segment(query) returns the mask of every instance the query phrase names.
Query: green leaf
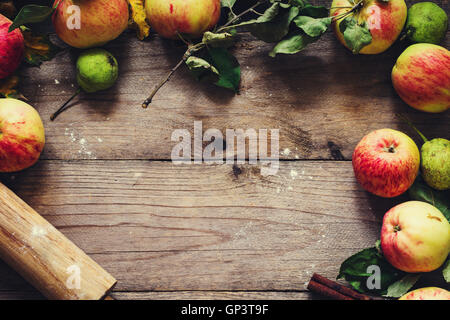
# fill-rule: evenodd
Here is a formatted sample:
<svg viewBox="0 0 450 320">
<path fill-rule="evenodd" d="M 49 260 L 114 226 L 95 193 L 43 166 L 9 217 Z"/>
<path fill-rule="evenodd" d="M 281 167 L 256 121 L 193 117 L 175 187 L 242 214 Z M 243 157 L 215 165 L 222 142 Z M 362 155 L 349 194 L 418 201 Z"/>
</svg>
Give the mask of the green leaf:
<svg viewBox="0 0 450 320">
<path fill-rule="evenodd" d="M 355 18 L 350 16 L 344 19 L 340 24 L 340 31 L 343 33 L 346 44 L 351 49 L 354 54 L 358 54 L 362 48 L 366 46 L 372 42 L 372 36 L 366 22 L 359 24 Z"/>
<path fill-rule="evenodd" d="M 221 6 L 224 7 L 232 9 L 236 1 L 237 0 L 221 0 Z"/>
<path fill-rule="evenodd" d="M 305 16 L 309 16 L 315 18 L 324 18 L 329 16 L 329 12 L 327 8 L 323 6 L 314 6 L 310 4 L 306 4 L 300 11 L 300 15 Z"/>
<path fill-rule="evenodd" d="M 199 57 L 191 56 L 186 60 L 186 64 L 191 72 L 197 80 L 201 81 L 216 82 L 219 80 L 219 71 L 207 61 Z"/>
<path fill-rule="evenodd" d="M 450 283 L 450 258 L 449 258 L 444 265 L 443 270 L 443 276 L 446 282 L 449 283 Z"/>
<path fill-rule="evenodd" d="M 299 7 L 292 7 L 288 9 L 282 8 L 276 3 L 266 11 L 264 15 L 255 20 L 251 23 L 248 24 L 248 28 L 252 35 L 261 40 L 270 43 L 279 41 L 288 34 L 290 25 L 293 19 L 298 15 L 299 11 Z"/>
<path fill-rule="evenodd" d="M 320 36 L 327 31 L 332 21 L 332 17 L 322 18 L 314 18 L 306 16 L 299 16 L 294 19 L 294 23 L 310 37 L 316 37 Z"/>
<path fill-rule="evenodd" d="M 302 32 L 297 31 L 279 42 L 273 49 L 269 54 L 269 56 L 274 57 L 278 54 L 294 54 L 300 52 L 310 44 L 318 40 L 318 37 L 311 37 Z"/>
<path fill-rule="evenodd" d="M 237 92 L 239 88 L 241 77 L 241 71 L 240 66 L 238 62 L 234 56 L 225 49 L 221 48 L 209 48 L 208 52 L 210 56 L 211 60 L 211 64 L 218 70 L 219 74 L 219 80 L 214 83 L 218 86 L 233 90 Z"/>
<path fill-rule="evenodd" d="M 450 190 L 438 191 L 430 187 L 424 182 L 422 177 L 418 176 L 413 184 L 408 191 L 409 195 L 412 200 L 423 201 L 433 205 L 440 210 L 450 223 Z"/>
<path fill-rule="evenodd" d="M 391 266 L 379 252 L 377 248 L 373 247 L 361 251 L 350 257 L 343 262 L 340 268 L 338 279 L 343 278 L 349 282 L 352 287 L 361 292 L 384 293 L 391 284 L 395 282 L 405 274 Z M 380 287 L 379 289 L 368 289 L 366 284 L 368 279 L 372 274 L 367 272 L 368 267 L 373 265 L 378 266 L 381 272 Z"/>
<path fill-rule="evenodd" d="M 10 27 L 8 32 L 10 32 L 19 27 L 26 24 L 42 22 L 48 18 L 53 12 L 54 8 L 49 7 L 45 6 L 33 5 L 26 5 L 20 10 Z"/>
<path fill-rule="evenodd" d="M 203 37 L 202 42 L 210 46 L 215 47 L 221 47 L 226 48 L 231 47 L 234 43 L 234 36 L 233 34 L 229 32 L 219 33 L 214 33 L 208 31 L 204 33 Z"/>
<path fill-rule="evenodd" d="M 422 276 L 419 274 L 408 274 L 401 279 L 395 282 L 388 287 L 386 296 L 385 297 L 399 298 L 400 297 L 407 293 L 415 284 L 419 279 Z"/>
</svg>

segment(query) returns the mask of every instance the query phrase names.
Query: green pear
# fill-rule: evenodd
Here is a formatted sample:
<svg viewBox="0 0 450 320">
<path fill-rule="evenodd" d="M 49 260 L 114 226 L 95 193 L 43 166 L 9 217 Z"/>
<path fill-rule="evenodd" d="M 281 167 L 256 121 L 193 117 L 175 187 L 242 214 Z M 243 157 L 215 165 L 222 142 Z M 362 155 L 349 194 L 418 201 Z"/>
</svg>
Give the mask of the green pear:
<svg viewBox="0 0 450 320">
<path fill-rule="evenodd" d="M 95 48 L 97 49 L 91 49 L 83 52 L 79 57 L 76 64 L 77 70 L 77 81 L 80 87 L 85 91 L 89 93 L 107 89 L 114 85 L 118 77 L 118 65 L 117 61 L 113 55 L 104 49 Z"/>
<path fill-rule="evenodd" d="M 422 175 L 426 183 L 431 187 L 438 190 L 446 190 L 450 188 L 450 141 L 442 138 L 437 138 L 430 141 L 426 141 L 421 148 L 421 167 Z"/>
<path fill-rule="evenodd" d="M 412 5 L 409 9 L 405 29 L 407 38 L 414 43 L 426 43 L 439 44 L 443 39 L 447 31 L 448 23 L 448 18 L 446 12 L 436 4 L 432 2 L 422 2 Z"/>
<path fill-rule="evenodd" d="M 68 103 L 78 95 L 82 90 L 88 93 L 91 93 L 108 89 L 114 85 L 118 77 L 118 63 L 114 56 L 106 50 L 98 48 L 87 50 L 81 53 L 77 60 L 76 66 L 77 70 L 77 82 L 80 88 L 49 118 L 53 121 L 59 114 L 65 110 Z"/>
</svg>

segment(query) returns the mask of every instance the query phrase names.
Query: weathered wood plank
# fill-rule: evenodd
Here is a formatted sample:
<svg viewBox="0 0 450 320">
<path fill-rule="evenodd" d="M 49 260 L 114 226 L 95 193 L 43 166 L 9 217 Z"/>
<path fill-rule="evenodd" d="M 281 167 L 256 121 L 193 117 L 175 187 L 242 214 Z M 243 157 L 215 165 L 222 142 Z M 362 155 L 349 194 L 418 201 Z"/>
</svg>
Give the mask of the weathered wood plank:
<svg viewBox="0 0 450 320">
<path fill-rule="evenodd" d="M 246 165 L 237 170 L 228 165 L 176 165 L 163 161 L 98 161 L 42 161 L 35 167 L 16 176 L 3 176 L 3 180 L 21 197 L 116 277 L 119 281 L 116 291 L 217 290 L 303 290 L 313 271 L 335 278 L 340 263 L 348 256 L 360 249 L 372 245 L 379 235 L 380 220 L 386 209 L 405 199 L 383 200 L 369 195 L 360 189 L 354 180 L 350 162 L 314 161 L 282 162 L 277 176 L 262 177 L 257 167 Z M 0 265 L 0 290 L 20 290 L 25 282 L 12 274 L 9 268 Z"/>
<path fill-rule="evenodd" d="M 411 118 L 428 137 L 448 135 L 449 113 L 435 115 L 420 113 L 406 106 L 396 95 L 390 81 L 390 71 L 406 43 L 399 43 L 385 53 L 377 56 L 354 56 L 338 43 L 331 32 L 304 52 L 291 56 L 268 57 L 271 46 L 255 40 L 246 34 L 235 48 L 235 53 L 242 66 L 242 86 L 240 96 L 211 85 L 194 82 L 185 69 L 178 73 L 169 84 L 162 89 L 148 110 L 141 109 L 140 105 L 150 90 L 170 69 L 182 55 L 184 49 L 178 44 L 156 38 L 140 42 L 129 32 L 105 47 L 117 56 L 120 66 L 120 79 L 115 87 L 107 91 L 80 97 L 72 108 L 63 114 L 54 122 L 49 122 L 49 116 L 75 89 L 74 63 L 77 52 L 71 51 L 60 55 L 40 68 L 28 68 L 23 71 L 22 91 L 43 116 L 47 133 L 47 144 L 43 157 L 47 159 L 169 159 L 172 148 L 171 133 L 178 128 L 188 129 L 192 133 L 194 120 L 202 120 L 204 129 L 215 128 L 220 130 L 253 128 L 280 129 L 280 150 L 289 149 L 290 153 L 281 156 L 287 159 L 349 159 L 354 147 L 364 134 L 372 130 L 385 127 L 398 128 L 414 135 L 394 114 L 401 113 Z M 448 9 L 448 1 L 438 2 Z M 443 46 L 449 46 L 448 36 Z"/>
<path fill-rule="evenodd" d="M 318 299 L 322 299 L 324 298 L 307 292 L 288 292 L 266 291 L 184 291 L 154 292 L 114 292 L 110 295 L 117 300 L 200 300 L 295 300 Z M 39 300 L 44 299 L 38 292 L 32 291 L 9 291 L 1 292 L 0 290 L 0 300 Z"/>
</svg>

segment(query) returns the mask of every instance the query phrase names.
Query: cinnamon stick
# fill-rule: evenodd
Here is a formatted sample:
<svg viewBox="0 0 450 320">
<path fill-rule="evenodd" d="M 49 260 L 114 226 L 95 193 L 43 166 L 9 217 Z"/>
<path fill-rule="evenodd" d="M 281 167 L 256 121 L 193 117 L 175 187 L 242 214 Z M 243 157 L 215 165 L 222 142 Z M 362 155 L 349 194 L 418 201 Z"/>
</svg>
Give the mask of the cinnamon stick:
<svg viewBox="0 0 450 320">
<path fill-rule="evenodd" d="M 311 291 L 319 294 L 323 296 L 331 298 L 337 300 L 370 300 L 372 299 L 368 296 L 360 293 L 354 290 L 340 284 L 334 281 L 328 279 L 318 274 L 314 273 L 309 283 L 307 288 Z"/>
</svg>

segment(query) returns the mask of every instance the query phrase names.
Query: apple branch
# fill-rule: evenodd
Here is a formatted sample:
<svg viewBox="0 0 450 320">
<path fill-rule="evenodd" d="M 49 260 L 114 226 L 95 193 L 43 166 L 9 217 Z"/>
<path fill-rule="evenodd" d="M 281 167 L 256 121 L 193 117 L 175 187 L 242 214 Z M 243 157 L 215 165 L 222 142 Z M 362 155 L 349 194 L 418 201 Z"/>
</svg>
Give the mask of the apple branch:
<svg viewBox="0 0 450 320">
<path fill-rule="evenodd" d="M 155 87 L 149 96 L 142 104 L 142 108 L 147 108 L 152 101 L 154 97 L 161 88 L 168 82 L 169 82 L 174 73 L 181 67 L 194 52 L 202 49 L 207 45 L 201 41 L 199 44 L 193 45 L 188 44 L 188 49 L 184 54 L 182 59 L 172 68 L 165 78 L 161 80 L 159 84 L 155 86 Z M 260 5 L 268 1 L 266 0 L 260 0 L 255 4 L 241 13 L 236 15 L 221 27 L 214 31 L 219 33 L 224 31 L 227 29 L 232 28 L 238 25 L 231 25 L 240 19 L 245 15 L 251 12 Z M 178 35 L 183 42 L 187 43 L 181 36 L 179 33 Z"/>
</svg>

